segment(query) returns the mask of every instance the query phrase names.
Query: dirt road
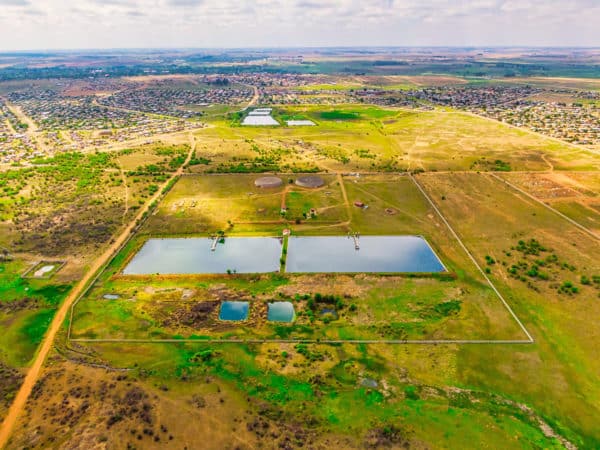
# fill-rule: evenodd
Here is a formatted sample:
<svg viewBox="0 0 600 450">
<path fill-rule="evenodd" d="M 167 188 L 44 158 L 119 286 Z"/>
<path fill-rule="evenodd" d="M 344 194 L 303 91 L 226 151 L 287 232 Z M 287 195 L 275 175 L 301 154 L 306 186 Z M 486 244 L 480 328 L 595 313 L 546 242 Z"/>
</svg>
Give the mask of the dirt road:
<svg viewBox="0 0 600 450">
<path fill-rule="evenodd" d="M 15 116 L 19 121 L 27 125 L 27 129 L 24 131 L 16 130 L 11 123 L 7 120 L 8 125 L 9 123 L 9 129 L 12 129 L 14 133 L 18 134 L 23 133 L 27 135 L 36 146 L 37 148 L 42 150 L 47 151 L 47 146 L 43 144 L 42 140 L 37 138 L 41 136 L 40 135 L 38 127 L 34 121 L 23 112 L 21 108 L 15 105 L 8 102 L 8 99 L 2 97 L 1 98 L 6 106 Z"/>
<path fill-rule="evenodd" d="M 252 85 L 246 85 L 245 83 L 245 86 L 252 88 L 254 93 L 252 98 L 249 102 L 241 111 L 244 111 L 251 107 L 256 105 L 258 103 L 260 95 L 257 87 Z"/>
<path fill-rule="evenodd" d="M 0 448 L 4 448 L 7 444 L 14 427 L 39 377 L 45 361 L 53 345 L 54 340 L 68 313 L 72 304 L 84 290 L 87 284 L 101 267 L 110 260 L 114 254 L 127 239 L 138 221 L 142 219 L 145 212 L 149 210 L 151 204 L 160 197 L 163 188 L 167 186 L 172 180 L 180 176 L 183 172 L 184 167 L 188 164 L 195 148 L 195 141 L 192 141 L 192 145 L 185 161 L 179 168 L 144 205 L 140 210 L 138 214 L 125 228 L 110 247 L 92 264 L 86 274 L 65 299 L 56 313 L 52 322 L 46 333 L 33 362 L 0 428 Z"/>
</svg>

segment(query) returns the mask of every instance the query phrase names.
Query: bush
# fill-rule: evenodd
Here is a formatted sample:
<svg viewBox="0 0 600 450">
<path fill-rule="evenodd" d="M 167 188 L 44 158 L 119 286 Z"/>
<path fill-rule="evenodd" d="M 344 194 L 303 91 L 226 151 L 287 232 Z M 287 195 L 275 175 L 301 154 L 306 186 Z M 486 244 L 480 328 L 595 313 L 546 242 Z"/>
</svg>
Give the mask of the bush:
<svg viewBox="0 0 600 450">
<path fill-rule="evenodd" d="M 574 285 L 571 281 L 564 281 L 557 291 L 560 293 L 564 293 L 570 295 L 579 293 L 579 288 Z"/>
<path fill-rule="evenodd" d="M 408 399 L 413 400 L 419 400 L 419 395 L 416 387 L 411 385 L 412 386 L 407 386 L 404 390 L 405 397 Z"/>
<path fill-rule="evenodd" d="M 449 301 L 440 303 L 434 306 L 434 310 L 439 314 L 443 316 L 448 316 L 456 314 L 461 311 L 461 301 L 457 300 L 451 300 Z"/>
</svg>

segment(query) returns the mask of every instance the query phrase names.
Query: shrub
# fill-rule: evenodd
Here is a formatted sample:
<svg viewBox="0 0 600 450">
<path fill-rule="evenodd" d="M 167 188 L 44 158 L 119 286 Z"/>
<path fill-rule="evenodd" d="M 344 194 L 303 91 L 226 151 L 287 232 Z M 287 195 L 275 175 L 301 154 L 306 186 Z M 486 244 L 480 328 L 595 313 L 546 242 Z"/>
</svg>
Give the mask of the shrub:
<svg viewBox="0 0 600 450">
<path fill-rule="evenodd" d="M 405 397 L 408 399 L 414 400 L 418 400 L 420 398 L 416 387 L 411 385 L 412 386 L 407 386 L 404 390 Z"/>
<path fill-rule="evenodd" d="M 448 316 L 456 314 L 461 311 L 461 301 L 457 300 L 451 300 L 449 301 L 440 303 L 434 306 L 434 310 L 439 314 L 443 316 Z"/>
</svg>

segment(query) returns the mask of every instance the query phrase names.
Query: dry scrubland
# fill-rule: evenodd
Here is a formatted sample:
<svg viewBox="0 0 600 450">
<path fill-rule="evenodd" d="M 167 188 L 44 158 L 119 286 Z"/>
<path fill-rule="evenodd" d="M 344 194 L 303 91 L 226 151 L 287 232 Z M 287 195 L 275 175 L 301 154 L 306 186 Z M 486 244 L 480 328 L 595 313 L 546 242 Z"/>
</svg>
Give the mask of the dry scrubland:
<svg viewBox="0 0 600 450">
<path fill-rule="evenodd" d="M 505 179 L 598 234 L 600 228 L 598 203 L 600 159 L 591 152 L 451 109 L 407 110 L 360 105 L 287 105 L 276 109 L 275 118 L 311 118 L 317 127 L 244 128 L 224 108 L 207 119 L 209 126 L 193 133 L 198 144 L 186 174 L 175 184 L 74 310 L 72 338 L 198 338 L 184 343 L 80 342 L 68 339 L 66 323 L 7 447 L 128 448 L 293 448 L 301 446 L 315 448 L 469 448 L 483 442 L 490 448 L 598 448 L 600 441 L 596 419 L 600 414 L 598 334 L 591 319 L 600 313 L 600 241 L 501 181 Z M 182 135 L 163 143 L 45 158 L 25 168 L 14 168 L 0 173 L 1 246 L 10 248 L 15 261 L 0 263 L 1 326 L 0 351 L 4 413 L 59 303 L 88 266 L 166 178 L 182 164 L 190 139 Z M 302 235 L 343 234 L 352 229 L 367 234 L 423 234 L 450 270 L 451 277 L 283 275 L 192 277 L 125 277 L 119 270 L 147 237 L 159 235 L 203 235 L 220 230 L 232 235 L 276 234 L 287 227 Z M 412 337 L 523 338 L 519 329 L 436 214 L 403 171 L 411 171 L 535 338 L 535 344 L 435 345 L 325 344 L 217 344 L 201 341 L 207 337 L 311 338 Z M 195 305 L 234 296 L 256 303 L 255 315 L 241 327 L 215 321 L 215 310 L 195 309 Z M 257 316 L 271 299 L 290 299 L 303 313 L 293 325 L 270 326 Z M 27 267 L 42 259 L 66 260 L 68 264 L 49 280 L 20 279 Z M 326 321 L 307 313 L 317 293 L 339 299 L 339 319 Z M 310 192 L 286 182 L 301 172 L 321 171 L 328 185 Z M 254 173 L 266 171 L 283 173 L 284 186 L 267 192 L 253 188 Z M 435 82 L 431 78 L 384 78 L 372 82 L 392 88 Z M 357 178 L 337 172 L 391 172 Z M 352 206 L 357 199 L 370 205 L 366 211 Z M 118 300 L 101 299 L 105 293 L 119 292 Z M 364 84 L 369 80 L 353 79 L 347 85 Z M 304 217 L 314 207 L 316 217 Z"/>
<path fill-rule="evenodd" d="M 0 263 L 0 316 L 3 332 L 0 341 L 0 362 L 3 375 L 1 413 L 9 405 L 23 373 L 35 354 L 36 349 L 61 302 L 92 261 L 97 258 L 115 235 L 134 218 L 140 205 L 144 204 L 171 171 L 180 154 L 189 152 L 189 144 L 170 145 L 158 143 L 152 145 L 110 153 L 68 153 L 49 158 L 38 158 L 27 168 L 13 168 L 0 173 L 1 190 L 0 197 L 0 250 L 6 250 L 8 257 Z M 27 278 L 21 276 L 42 260 L 66 263 L 47 279 L 36 279 L 29 273 Z M 142 163 L 151 160 L 152 168 Z M 132 164 L 137 158 L 140 164 Z"/>
</svg>

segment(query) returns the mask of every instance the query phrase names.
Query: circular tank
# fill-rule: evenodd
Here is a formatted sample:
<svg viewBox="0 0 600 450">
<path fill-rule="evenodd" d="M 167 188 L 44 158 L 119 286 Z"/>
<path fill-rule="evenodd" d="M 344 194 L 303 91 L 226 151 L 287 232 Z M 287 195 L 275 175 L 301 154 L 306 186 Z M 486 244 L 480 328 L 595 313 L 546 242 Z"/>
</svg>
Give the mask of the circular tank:
<svg viewBox="0 0 600 450">
<path fill-rule="evenodd" d="M 306 176 L 301 176 L 295 181 L 296 185 L 303 187 L 310 188 L 317 188 L 322 186 L 326 183 L 320 176 L 314 175 L 308 175 Z"/>
<path fill-rule="evenodd" d="M 255 186 L 261 188 L 272 188 L 279 187 L 283 185 L 283 182 L 281 178 L 273 176 L 264 176 L 266 177 L 262 177 L 255 180 Z"/>
</svg>

